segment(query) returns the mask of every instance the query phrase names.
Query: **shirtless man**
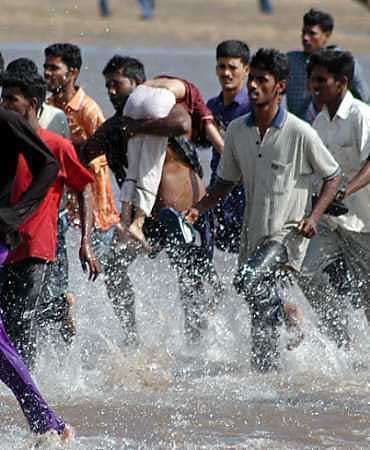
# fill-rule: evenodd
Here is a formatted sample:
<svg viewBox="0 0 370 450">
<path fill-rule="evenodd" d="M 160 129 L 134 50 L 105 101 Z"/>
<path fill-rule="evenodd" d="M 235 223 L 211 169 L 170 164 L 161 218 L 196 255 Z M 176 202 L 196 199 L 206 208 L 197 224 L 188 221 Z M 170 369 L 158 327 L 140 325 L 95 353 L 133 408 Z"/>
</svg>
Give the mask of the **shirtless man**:
<svg viewBox="0 0 370 450">
<path fill-rule="evenodd" d="M 126 176 L 127 162 L 126 148 L 129 137 L 135 134 L 150 134 L 170 137 L 165 159 L 159 191 L 153 213 L 153 218 L 149 218 L 145 221 L 144 232 L 148 242 L 166 250 L 171 266 L 175 269 L 178 279 L 181 299 L 185 310 L 185 332 L 190 341 L 200 337 L 202 328 L 206 326 L 206 315 L 208 308 L 205 298 L 205 281 L 210 282 L 217 293 L 221 291 L 220 283 L 212 267 L 213 241 L 210 231 L 208 216 L 204 217 L 197 227 L 201 237 L 201 246 L 184 246 L 173 244 L 166 229 L 158 222 L 158 213 L 161 208 L 170 206 L 180 210 L 190 207 L 192 203 L 205 194 L 205 189 L 201 177 L 201 168 L 195 153 L 182 136 L 188 133 L 202 122 L 202 118 L 208 115 L 210 121 L 213 117 L 205 107 L 201 114 L 201 101 L 198 90 L 188 82 L 182 81 L 186 87 L 186 94 L 184 100 L 178 103 L 166 118 L 140 121 L 122 118 L 121 113 L 128 98 L 135 88 L 146 80 L 144 68 L 140 61 L 129 57 L 114 56 L 108 63 L 103 72 L 106 82 L 109 97 L 117 113 L 105 122 L 84 147 L 84 156 L 88 161 L 105 152 L 110 167 L 115 174 L 118 182 L 121 186 Z M 116 249 L 111 255 L 105 268 L 106 285 L 116 313 L 128 338 L 128 343 L 136 341 L 135 308 L 134 304 L 135 296 L 127 271 L 135 256 L 129 255 L 123 250 Z M 186 112 L 185 102 L 193 101 L 193 107 L 190 116 Z M 122 150 L 122 138 L 125 144 Z"/>
</svg>

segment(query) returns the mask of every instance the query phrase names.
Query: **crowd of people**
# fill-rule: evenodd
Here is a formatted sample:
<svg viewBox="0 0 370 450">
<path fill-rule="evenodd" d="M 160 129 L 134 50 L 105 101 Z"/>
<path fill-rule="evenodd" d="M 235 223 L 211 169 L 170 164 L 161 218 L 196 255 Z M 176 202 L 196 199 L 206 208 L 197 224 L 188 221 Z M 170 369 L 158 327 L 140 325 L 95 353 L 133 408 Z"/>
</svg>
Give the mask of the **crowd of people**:
<svg viewBox="0 0 370 450">
<path fill-rule="evenodd" d="M 359 64 L 349 52 L 328 44 L 335 22 L 325 11 L 309 10 L 303 18 L 302 50 L 286 54 L 274 49 L 259 48 L 251 57 L 247 43 L 236 40 L 221 41 L 216 50 L 216 72 L 222 91 L 206 104 L 197 86 L 188 80 L 164 73 L 147 81 L 142 61 L 130 56 L 116 55 L 107 62 L 102 72 L 115 114 L 106 120 L 98 104 L 77 84 L 82 62 L 80 47 L 64 42 L 46 47 L 42 76 L 33 60 L 21 57 L 2 67 L 0 125 L 8 153 L 0 169 L 0 311 L 0 378 L 14 393 L 34 433 L 55 433 L 63 440 L 72 439 L 72 428 L 59 419 L 42 397 L 30 375 L 37 360 L 40 336 L 50 332 L 68 347 L 77 332 L 71 309 L 76 297 L 69 287 L 66 233 L 70 226 L 81 230 L 80 260 L 91 281 L 102 275 L 127 346 L 137 346 L 139 342 L 135 313 L 135 292 L 127 269 L 140 254 L 155 258 L 163 249 L 175 274 L 184 311 L 184 334 L 189 345 L 197 345 L 205 332 L 209 316 L 222 299 L 226 291 L 213 263 L 213 249 L 240 254 L 233 285 L 249 307 L 251 315 L 251 366 L 262 373 L 279 368 L 279 331 L 284 324 L 292 335 L 288 348 L 296 347 L 304 337 L 301 327 L 304 318 L 299 306 L 285 300 L 281 287 L 296 281 L 318 315 L 322 330 L 341 348 L 349 350 L 352 344 L 348 328 L 352 308 L 362 308 L 370 321 L 370 145 L 370 93 Z M 212 146 L 211 179 L 205 181 L 198 155 L 198 146 Z M 119 209 L 113 197 L 109 168 L 113 173 L 121 190 Z"/>
</svg>

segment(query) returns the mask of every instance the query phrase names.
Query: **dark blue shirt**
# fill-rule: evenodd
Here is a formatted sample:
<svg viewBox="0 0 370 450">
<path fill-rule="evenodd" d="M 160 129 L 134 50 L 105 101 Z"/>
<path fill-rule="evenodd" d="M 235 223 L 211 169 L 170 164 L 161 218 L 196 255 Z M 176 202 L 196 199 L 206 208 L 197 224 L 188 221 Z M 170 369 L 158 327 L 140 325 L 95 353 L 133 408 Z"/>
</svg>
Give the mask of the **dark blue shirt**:
<svg viewBox="0 0 370 450">
<path fill-rule="evenodd" d="M 231 104 L 225 105 L 223 101 L 223 95 L 222 91 L 217 97 L 212 98 L 208 101 L 207 105 L 212 112 L 216 120 L 222 127 L 226 129 L 230 122 L 235 119 L 250 112 L 251 108 L 246 87 L 243 88 L 234 98 Z M 211 166 L 212 174 L 216 173 L 220 158 L 220 154 L 213 149 L 212 155 Z"/>
<path fill-rule="evenodd" d="M 213 211 L 214 222 L 213 227 L 216 247 L 221 250 L 238 253 L 240 244 L 240 236 L 245 206 L 245 193 L 242 184 L 236 186 L 223 202 L 219 202 Z M 216 120 L 220 126 L 226 129 L 230 122 L 235 119 L 250 112 L 251 108 L 246 88 L 244 87 L 235 97 L 231 104 L 225 105 L 223 101 L 223 96 L 222 92 L 216 97 L 209 100 L 207 105 L 212 112 Z M 219 153 L 213 150 L 211 165 L 212 174 L 211 183 L 215 180 L 220 158 Z"/>
</svg>

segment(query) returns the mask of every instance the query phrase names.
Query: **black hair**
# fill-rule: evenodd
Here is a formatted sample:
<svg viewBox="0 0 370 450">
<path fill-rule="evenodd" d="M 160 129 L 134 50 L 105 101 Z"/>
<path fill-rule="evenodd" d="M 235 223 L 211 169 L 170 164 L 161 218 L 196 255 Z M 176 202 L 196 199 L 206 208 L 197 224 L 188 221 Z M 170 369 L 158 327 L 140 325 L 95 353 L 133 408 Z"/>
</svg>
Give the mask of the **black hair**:
<svg viewBox="0 0 370 450">
<path fill-rule="evenodd" d="M 0 75 L 4 70 L 4 60 L 2 55 L 0 51 Z"/>
<path fill-rule="evenodd" d="M 289 67 L 287 55 L 275 49 L 271 49 L 261 48 L 254 54 L 251 60 L 250 67 L 257 68 L 263 70 L 273 75 L 277 81 L 287 80 L 289 75 Z"/>
<path fill-rule="evenodd" d="M 22 57 L 17 59 L 13 60 L 8 64 L 6 68 L 6 72 L 13 72 L 13 71 L 22 73 L 23 72 L 28 74 L 31 73 L 38 73 L 38 69 L 36 64 L 35 63 L 35 62 L 28 58 L 27 58 Z"/>
<path fill-rule="evenodd" d="M 308 78 L 311 74 L 314 66 L 321 66 L 325 68 L 329 73 L 333 75 L 334 79 L 339 80 L 346 76 L 349 85 L 351 85 L 353 79 L 355 63 L 352 55 L 350 52 L 330 49 L 320 49 L 311 55 L 308 63 L 307 70 Z"/>
<path fill-rule="evenodd" d="M 3 88 L 11 88 L 15 87 L 20 89 L 22 93 L 26 98 L 30 99 L 35 97 L 38 101 L 38 110 L 42 104 L 45 100 L 47 91 L 47 86 L 45 80 L 36 72 L 30 72 L 26 73 L 20 68 L 13 67 L 12 70 L 3 72 L 1 79 L 1 84 Z"/>
<path fill-rule="evenodd" d="M 137 84 L 142 84 L 146 79 L 145 71 L 144 66 L 138 59 L 126 56 L 114 55 L 108 62 L 104 68 L 102 72 L 104 76 L 111 74 L 117 71 L 120 71 L 122 75 L 130 79 L 135 80 Z"/>
<path fill-rule="evenodd" d="M 66 64 L 69 70 L 76 69 L 80 70 L 82 65 L 81 51 L 79 47 L 73 44 L 67 43 L 57 43 L 47 47 L 44 51 L 45 57 L 60 57 L 63 63 Z"/>
<path fill-rule="evenodd" d="M 325 32 L 331 33 L 334 28 L 334 19 L 330 14 L 311 8 L 303 17 L 303 25 L 312 27 L 313 26 L 319 26 Z"/>
<path fill-rule="evenodd" d="M 222 42 L 217 46 L 216 51 L 216 58 L 240 58 L 244 64 L 248 64 L 250 57 L 250 50 L 248 46 L 245 42 L 237 40 L 227 40 Z"/>
</svg>

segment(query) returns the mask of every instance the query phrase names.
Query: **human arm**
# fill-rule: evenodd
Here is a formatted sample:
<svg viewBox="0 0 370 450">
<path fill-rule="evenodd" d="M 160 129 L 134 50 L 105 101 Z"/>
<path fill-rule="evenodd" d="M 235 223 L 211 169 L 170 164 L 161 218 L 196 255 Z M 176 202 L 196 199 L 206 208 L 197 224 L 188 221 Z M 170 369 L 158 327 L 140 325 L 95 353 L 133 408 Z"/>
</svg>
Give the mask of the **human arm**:
<svg viewBox="0 0 370 450">
<path fill-rule="evenodd" d="M 361 169 L 349 182 L 345 191 L 344 195 L 342 195 L 340 199 L 347 197 L 361 189 L 370 183 L 370 160 L 367 160 Z"/>
<path fill-rule="evenodd" d="M 159 119 L 143 119 L 135 120 L 128 117 L 123 117 L 122 125 L 123 133 L 127 139 L 135 135 L 141 134 L 145 134 L 170 137 L 180 136 L 189 133 L 191 129 L 191 119 L 188 113 L 180 105 L 175 105 L 166 117 Z"/>
<path fill-rule="evenodd" d="M 232 190 L 235 183 L 220 179 L 217 180 L 210 188 L 205 195 L 200 201 L 195 204 L 186 212 L 185 219 L 191 223 L 193 223 L 197 221 L 199 217 L 210 209 L 212 209 L 216 206 L 218 202 L 226 198 L 226 197 Z"/>
<path fill-rule="evenodd" d="M 224 140 L 219 131 L 217 127 L 213 121 L 207 121 L 205 124 L 205 133 L 208 140 L 212 145 L 215 150 L 220 154 L 222 154 L 224 150 Z"/>
<path fill-rule="evenodd" d="M 323 182 L 323 186 L 313 209 L 310 216 L 307 218 L 302 219 L 298 225 L 298 229 L 306 238 L 311 238 L 317 234 L 317 225 L 321 217 L 334 199 L 336 195 L 341 179 L 341 174 Z"/>
<path fill-rule="evenodd" d="M 147 80 L 144 84 L 151 87 L 162 88 L 166 89 L 172 92 L 175 96 L 177 100 L 183 99 L 186 94 L 186 86 L 182 80 L 175 78 L 160 77 L 149 80 Z"/>
<path fill-rule="evenodd" d="M 101 272 L 101 268 L 92 246 L 91 238 L 93 227 L 93 206 L 91 186 L 90 184 L 85 187 L 83 191 L 77 194 L 78 201 L 81 221 L 81 241 L 79 253 L 79 256 L 82 268 L 85 273 L 89 272 L 88 279 L 94 281 L 95 281 Z"/>
</svg>

